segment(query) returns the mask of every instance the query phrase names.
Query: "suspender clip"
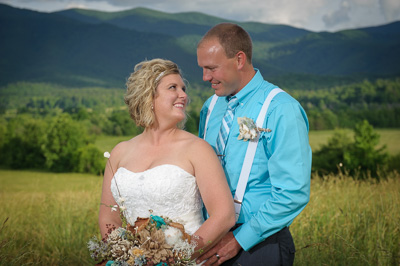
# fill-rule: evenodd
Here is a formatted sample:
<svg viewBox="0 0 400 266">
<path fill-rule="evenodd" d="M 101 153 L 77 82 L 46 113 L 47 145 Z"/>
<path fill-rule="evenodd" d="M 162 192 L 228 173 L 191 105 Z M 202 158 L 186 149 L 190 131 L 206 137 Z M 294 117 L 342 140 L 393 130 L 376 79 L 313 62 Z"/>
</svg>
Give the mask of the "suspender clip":
<svg viewBox="0 0 400 266">
<path fill-rule="evenodd" d="M 234 199 L 234 203 L 241 204 L 242 204 L 242 201 L 241 201 Z"/>
</svg>

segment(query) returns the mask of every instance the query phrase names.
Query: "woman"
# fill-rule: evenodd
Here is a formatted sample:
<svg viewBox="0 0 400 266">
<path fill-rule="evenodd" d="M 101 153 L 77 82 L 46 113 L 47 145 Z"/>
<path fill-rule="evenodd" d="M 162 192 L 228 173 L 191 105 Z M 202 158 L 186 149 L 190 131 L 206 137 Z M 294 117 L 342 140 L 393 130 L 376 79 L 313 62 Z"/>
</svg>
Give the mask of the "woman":
<svg viewBox="0 0 400 266">
<path fill-rule="evenodd" d="M 121 226 L 121 221 L 118 212 L 111 212 L 108 206 L 115 205 L 120 197 L 124 198 L 125 212 L 129 223 L 133 224 L 137 218 L 149 217 L 151 209 L 153 214 L 165 216 L 182 223 L 188 233 L 196 236 L 198 249 L 205 251 L 213 246 L 235 223 L 233 200 L 223 170 L 213 149 L 203 140 L 181 129 L 186 118 L 185 109 L 188 102 L 185 85 L 177 65 L 171 61 L 158 59 L 139 63 L 127 81 L 127 92 L 125 96 L 125 101 L 128 106 L 131 117 L 138 125 L 144 128 L 143 133 L 129 140 L 120 143 L 112 150 L 110 158 L 105 170 L 99 218 L 100 231 L 103 237 L 107 235 L 108 225 Z M 205 222 L 202 215 L 203 202 L 210 217 Z"/>
</svg>

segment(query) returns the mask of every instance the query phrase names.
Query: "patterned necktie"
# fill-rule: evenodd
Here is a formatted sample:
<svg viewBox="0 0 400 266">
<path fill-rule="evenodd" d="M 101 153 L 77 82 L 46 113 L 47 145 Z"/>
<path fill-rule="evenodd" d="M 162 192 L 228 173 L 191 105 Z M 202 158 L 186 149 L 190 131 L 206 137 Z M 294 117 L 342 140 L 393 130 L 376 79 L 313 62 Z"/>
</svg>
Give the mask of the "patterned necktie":
<svg viewBox="0 0 400 266">
<path fill-rule="evenodd" d="M 229 99 L 228 106 L 225 113 L 224 117 L 223 117 L 221 126 L 217 139 L 216 143 L 216 147 L 217 155 L 218 155 L 221 162 L 224 162 L 223 158 L 225 149 L 226 142 L 229 134 L 229 132 L 233 122 L 234 114 L 235 109 L 239 103 L 237 98 L 234 96 Z"/>
</svg>

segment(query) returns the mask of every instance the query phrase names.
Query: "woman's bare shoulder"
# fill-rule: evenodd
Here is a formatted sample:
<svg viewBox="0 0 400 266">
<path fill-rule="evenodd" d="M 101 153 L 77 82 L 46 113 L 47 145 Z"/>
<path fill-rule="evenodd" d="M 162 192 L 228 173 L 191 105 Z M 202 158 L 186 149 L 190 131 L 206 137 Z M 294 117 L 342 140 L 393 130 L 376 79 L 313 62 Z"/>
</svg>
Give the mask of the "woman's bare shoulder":
<svg viewBox="0 0 400 266">
<path fill-rule="evenodd" d="M 189 132 L 186 132 L 185 130 L 185 138 L 187 142 L 187 148 L 195 152 L 213 152 L 213 150 L 209 143 L 195 135 Z"/>
<path fill-rule="evenodd" d="M 112 150 L 110 155 L 119 160 L 123 154 L 126 154 L 126 151 L 131 149 L 140 141 L 140 137 L 138 136 L 136 136 L 131 139 L 124 141 L 119 142 Z"/>
</svg>

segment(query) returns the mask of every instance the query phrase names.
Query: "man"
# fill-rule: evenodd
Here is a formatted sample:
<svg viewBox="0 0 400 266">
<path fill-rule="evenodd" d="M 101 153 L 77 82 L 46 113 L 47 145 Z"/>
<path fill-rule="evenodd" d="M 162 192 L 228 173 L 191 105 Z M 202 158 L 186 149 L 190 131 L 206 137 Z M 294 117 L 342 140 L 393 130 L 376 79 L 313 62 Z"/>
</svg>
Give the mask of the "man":
<svg viewBox="0 0 400 266">
<path fill-rule="evenodd" d="M 198 262 L 207 260 L 204 265 L 273 265 L 293 265 L 295 249 L 289 226 L 309 201 L 311 164 L 311 150 L 308 140 L 308 119 L 303 109 L 298 102 L 286 93 L 281 91 L 274 85 L 265 81 L 258 69 L 252 66 L 252 42 L 248 33 L 237 24 L 223 23 L 215 26 L 206 33 L 198 44 L 197 51 L 198 64 L 203 70 L 203 80 L 210 82 L 218 97 L 212 97 L 206 101 L 201 111 L 199 135 L 213 146 L 221 160 L 238 211 L 237 225 L 221 239 L 218 244 L 199 258 Z M 266 108 L 265 119 L 261 119 L 263 129 L 258 132 L 255 139 L 248 141 L 239 138 L 239 128 L 237 117 L 247 117 L 256 122 L 269 93 L 274 96 Z M 254 141 L 254 155 L 249 162 L 244 163 L 246 151 Z M 249 172 L 243 186 L 238 187 L 239 179 L 245 167 Z M 244 197 L 237 196 L 239 189 L 244 191 Z"/>
</svg>

